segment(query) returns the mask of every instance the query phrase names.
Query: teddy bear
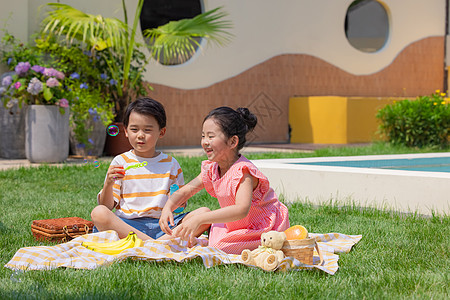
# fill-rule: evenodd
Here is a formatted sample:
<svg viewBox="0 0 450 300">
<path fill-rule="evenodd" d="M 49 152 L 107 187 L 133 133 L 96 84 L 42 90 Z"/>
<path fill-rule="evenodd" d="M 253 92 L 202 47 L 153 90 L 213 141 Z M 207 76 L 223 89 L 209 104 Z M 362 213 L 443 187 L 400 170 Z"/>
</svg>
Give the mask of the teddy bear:
<svg viewBox="0 0 450 300">
<path fill-rule="evenodd" d="M 242 250 L 241 257 L 243 262 L 248 265 L 253 265 L 261 268 L 267 271 L 271 271 L 276 269 L 285 256 L 281 249 L 286 239 L 286 235 L 284 232 L 272 231 L 261 234 L 261 244 L 258 248 L 251 251 L 248 249 Z"/>
</svg>

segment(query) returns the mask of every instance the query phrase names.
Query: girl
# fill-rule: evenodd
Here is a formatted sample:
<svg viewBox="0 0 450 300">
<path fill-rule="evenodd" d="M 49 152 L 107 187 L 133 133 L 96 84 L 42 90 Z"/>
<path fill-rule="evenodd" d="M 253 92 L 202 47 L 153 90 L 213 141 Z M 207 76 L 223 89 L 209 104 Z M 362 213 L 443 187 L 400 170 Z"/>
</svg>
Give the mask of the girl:
<svg viewBox="0 0 450 300">
<path fill-rule="evenodd" d="M 220 107 L 211 111 L 204 119 L 201 144 L 209 160 L 202 162 L 201 173 L 194 179 L 171 196 L 164 207 L 159 221 L 161 229 L 166 233 L 187 240 L 191 243 L 195 243 L 195 234 L 201 226 L 212 223 L 209 236 L 209 246 L 215 247 L 232 254 L 241 254 L 242 250 L 247 249 L 253 250 L 259 246 L 262 233 L 272 230 L 283 231 L 289 228 L 288 208 L 278 200 L 274 191 L 269 185 L 268 179 L 247 159 L 238 153 L 246 142 L 246 134 L 256 126 L 257 118 L 246 108 L 233 109 L 228 107 Z M 203 188 L 212 196 L 217 198 L 221 208 L 213 211 L 206 211 L 185 220 L 171 231 L 169 224 L 173 226 L 173 216 L 172 212 L 176 207 L 180 206 Z"/>
</svg>

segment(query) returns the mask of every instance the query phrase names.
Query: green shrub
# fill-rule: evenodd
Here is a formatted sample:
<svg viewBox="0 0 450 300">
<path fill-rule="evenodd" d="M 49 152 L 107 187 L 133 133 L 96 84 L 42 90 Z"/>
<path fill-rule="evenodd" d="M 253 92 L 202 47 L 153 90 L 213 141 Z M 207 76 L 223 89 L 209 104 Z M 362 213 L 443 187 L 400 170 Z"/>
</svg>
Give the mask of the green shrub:
<svg viewBox="0 0 450 300">
<path fill-rule="evenodd" d="M 410 147 L 423 147 L 432 146 L 445 147 L 449 144 L 450 118 L 450 107 L 448 99 L 444 98 L 445 94 L 437 90 L 433 95 L 419 97 L 414 100 L 406 100 L 395 102 L 379 110 L 376 116 L 381 121 L 380 130 L 381 134 L 385 136 L 387 141 L 395 145 L 402 145 Z"/>
</svg>

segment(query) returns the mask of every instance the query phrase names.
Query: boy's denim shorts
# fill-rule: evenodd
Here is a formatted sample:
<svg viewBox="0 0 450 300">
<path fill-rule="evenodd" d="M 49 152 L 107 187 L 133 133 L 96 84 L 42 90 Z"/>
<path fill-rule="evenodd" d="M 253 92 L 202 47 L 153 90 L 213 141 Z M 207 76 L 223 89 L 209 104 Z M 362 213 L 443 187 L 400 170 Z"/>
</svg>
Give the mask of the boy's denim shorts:
<svg viewBox="0 0 450 300">
<path fill-rule="evenodd" d="M 157 239 L 165 234 L 161 229 L 159 225 L 159 219 L 147 217 L 140 218 L 131 219 L 119 218 L 129 225 L 138 230 L 144 233 L 154 239 Z M 181 213 L 183 214 L 174 215 L 174 226 L 169 225 L 171 229 L 177 226 L 181 221 L 188 213 Z M 93 232 L 98 232 L 97 228 L 94 225 Z"/>
</svg>

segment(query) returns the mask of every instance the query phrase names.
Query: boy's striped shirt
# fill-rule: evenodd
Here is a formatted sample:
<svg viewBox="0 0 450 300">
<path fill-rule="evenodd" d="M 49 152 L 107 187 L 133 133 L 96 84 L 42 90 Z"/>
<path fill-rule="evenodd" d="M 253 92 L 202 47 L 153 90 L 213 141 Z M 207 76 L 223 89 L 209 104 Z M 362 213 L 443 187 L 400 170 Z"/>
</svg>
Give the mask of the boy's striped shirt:
<svg viewBox="0 0 450 300">
<path fill-rule="evenodd" d="M 166 154 L 162 153 L 153 158 L 145 158 L 136 156 L 131 150 L 114 158 L 110 165 L 121 165 L 125 168 L 146 161 L 148 165 L 137 168 L 132 168 L 127 170 L 124 179 L 116 181 L 113 187 L 113 195 L 116 206 L 115 214 L 123 218 L 131 219 L 139 217 L 146 217 L 159 218 L 161 214 L 162 209 L 167 201 L 171 184 L 178 184 L 181 188 L 184 184 L 184 179 L 182 170 L 178 162 L 172 157 Z"/>
</svg>

